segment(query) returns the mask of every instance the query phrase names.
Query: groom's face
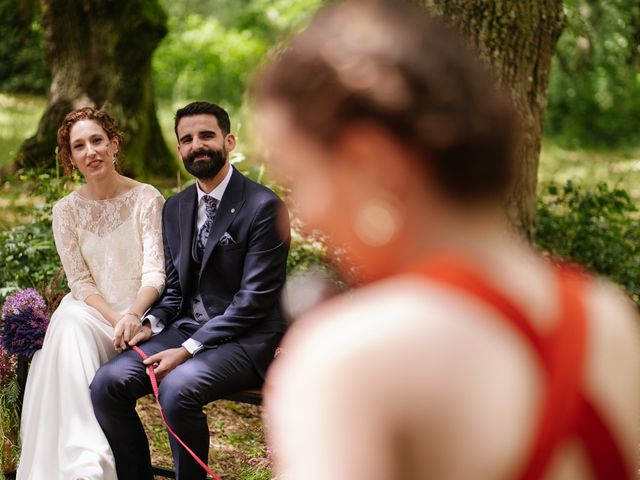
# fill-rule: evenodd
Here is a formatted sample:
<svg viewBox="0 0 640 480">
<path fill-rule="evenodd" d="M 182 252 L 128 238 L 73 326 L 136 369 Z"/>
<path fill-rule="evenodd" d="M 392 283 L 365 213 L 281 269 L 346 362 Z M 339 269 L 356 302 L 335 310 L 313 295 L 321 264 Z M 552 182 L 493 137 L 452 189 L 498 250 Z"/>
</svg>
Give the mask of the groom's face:
<svg viewBox="0 0 640 480">
<path fill-rule="evenodd" d="M 199 114 L 182 118 L 177 126 L 178 144 L 178 151 L 187 171 L 199 179 L 210 179 L 215 177 L 227 162 L 228 154 L 235 146 L 235 137 L 231 134 L 225 134 L 219 126 L 215 115 Z"/>
</svg>

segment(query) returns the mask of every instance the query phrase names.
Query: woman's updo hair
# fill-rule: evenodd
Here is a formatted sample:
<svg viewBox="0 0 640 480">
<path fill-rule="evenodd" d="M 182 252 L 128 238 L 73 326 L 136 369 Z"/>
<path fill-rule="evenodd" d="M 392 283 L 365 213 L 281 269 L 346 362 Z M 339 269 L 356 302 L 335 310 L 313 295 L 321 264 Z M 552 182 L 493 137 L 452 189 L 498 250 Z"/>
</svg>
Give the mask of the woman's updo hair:
<svg viewBox="0 0 640 480">
<path fill-rule="evenodd" d="M 479 200 L 500 200 L 510 184 L 517 122 L 511 103 L 496 86 L 492 78 L 455 32 L 430 18 L 423 9 L 395 1 L 352 1 L 334 4 L 320 11 L 308 27 L 281 53 L 259 73 L 253 87 L 253 94 L 257 103 L 273 101 L 286 109 L 297 127 L 329 146 L 348 125 L 361 121 L 377 123 L 419 153 L 425 166 L 447 195 L 457 202 L 469 203 Z"/>
<path fill-rule="evenodd" d="M 85 107 L 72 111 L 67 114 L 57 132 L 57 141 L 59 149 L 58 154 L 66 174 L 70 173 L 73 169 L 71 158 L 70 131 L 75 123 L 82 120 L 93 120 L 101 126 L 110 140 L 116 139 L 120 148 L 122 145 L 123 135 L 116 125 L 112 117 L 104 111 L 89 107 Z"/>
</svg>

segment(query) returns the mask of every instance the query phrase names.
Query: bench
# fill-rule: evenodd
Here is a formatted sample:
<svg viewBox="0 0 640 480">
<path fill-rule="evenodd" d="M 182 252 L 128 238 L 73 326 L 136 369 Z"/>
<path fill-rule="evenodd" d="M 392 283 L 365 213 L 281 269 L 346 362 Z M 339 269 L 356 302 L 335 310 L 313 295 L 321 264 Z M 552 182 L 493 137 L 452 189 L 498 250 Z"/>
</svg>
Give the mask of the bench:
<svg viewBox="0 0 640 480">
<path fill-rule="evenodd" d="M 222 398 L 222 400 L 227 400 L 242 403 L 250 404 L 258 406 L 262 404 L 262 394 L 260 389 L 251 389 L 237 392 Z M 25 357 L 18 357 L 17 377 L 19 388 L 19 405 L 22 405 L 29 367 L 29 360 Z M 175 479 L 175 471 L 166 467 L 158 466 L 152 466 L 154 476 L 158 476 L 162 477 Z M 5 478 L 10 479 L 15 479 L 15 472 L 9 472 L 5 474 Z"/>
</svg>

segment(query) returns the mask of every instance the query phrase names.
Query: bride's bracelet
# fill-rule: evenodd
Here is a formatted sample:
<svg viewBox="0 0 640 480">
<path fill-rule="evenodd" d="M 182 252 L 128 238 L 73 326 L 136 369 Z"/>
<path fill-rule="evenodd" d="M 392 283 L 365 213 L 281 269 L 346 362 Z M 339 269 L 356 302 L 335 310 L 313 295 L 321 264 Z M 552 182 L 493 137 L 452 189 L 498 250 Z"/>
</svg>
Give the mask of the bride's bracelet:
<svg viewBox="0 0 640 480">
<path fill-rule="evenodd" d="M 129 311 L 129 312 L 126 313 L 126 315 L 131 315 L 137 318 L 139 322 L 141 320 L 141 316 L 138 314 L 134 312 Z"/>
</svg>

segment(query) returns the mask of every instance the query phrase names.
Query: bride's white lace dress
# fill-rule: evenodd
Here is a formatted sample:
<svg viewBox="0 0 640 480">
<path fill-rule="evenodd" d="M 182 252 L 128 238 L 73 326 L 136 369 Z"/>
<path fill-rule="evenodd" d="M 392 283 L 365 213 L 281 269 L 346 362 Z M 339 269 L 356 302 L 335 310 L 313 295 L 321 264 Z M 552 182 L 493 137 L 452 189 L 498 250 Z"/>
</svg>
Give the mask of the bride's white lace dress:
<svg viewBox="0 0 640 480">
<path fill-rule="evenodd" d="M 107 200 L 89 200 L 74 192 L 60 200 L 53 208 L 53 228 L 56 245 L 71 289 L 52 316 L 42 349 L 35 354 L 30 367 L 21 420 L 22 451 L 17 476 L 21 480 L 79 479 L 104 480 L 116 479 L 115 464 L 110 447 L 94 415 L 88 387 L 100 365 L 116 354 L 112 342 L 113 328 L 99 312 L 83 302 L 90 294 L 99 293 L 117 312 L 127 313 L 141 286 L 155 287 L 161 294 L 165 280 L 161 227 L 162 195 L 154 188 L 145 184 L 138 184 L 123 195 Z"/>
</svg>

